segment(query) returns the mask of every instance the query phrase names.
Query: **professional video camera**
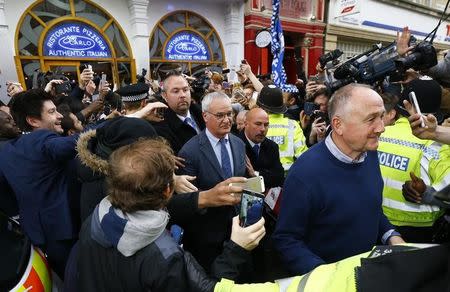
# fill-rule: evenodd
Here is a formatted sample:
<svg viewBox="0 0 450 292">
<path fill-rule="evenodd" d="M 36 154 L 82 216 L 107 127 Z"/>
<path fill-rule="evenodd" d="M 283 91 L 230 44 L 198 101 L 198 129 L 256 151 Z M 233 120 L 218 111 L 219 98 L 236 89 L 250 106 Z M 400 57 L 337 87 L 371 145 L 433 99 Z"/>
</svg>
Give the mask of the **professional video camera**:
<svg viewBox="0 0 450 292">
<path fill-rule="evenodd" d="M 415 45 L 411 52 L 404 57 L 399 57 L 397 50 L 397 44 L 394 42 L 384 47 L 380 44 L 374 45 L 371 49 L 356 56 L 336 67 L 334 71 L 334 81 L 325 83 L 329 91 L 333 92 L 339 88 L 353 82 L 369 84 L 372 85 L 389 77 L 389 82 L 402 80 L 406 71 L 411 68 L 418 70 L 422 70 L 430 68 L 437 64 L 437 56 L 436 51 L 432 44 L 440 24 L 450 16 L 448 15 L 444 18 L 447 9 L 450 1 L 448 1 L 437 25 L 425 38 L 424 40 Z M 322 56 L 319 61 L 322 66 L 334 58 L 336 54 L 334 51 Z M 410 46 L 414 44 L 416 40 L 412 35 L 409 41 Z"/>
<path fill-rule="evenodd" d="M 402 58 L 398 58 L 397 47 L 396 41 L 382 48 L 380 44 L 376 45 L 371 49 L 363 53 L 352 58 L 336 68 L 334 72 L 334 77 L 336 81 L 326 84 L 330 91 L 332 92 L 341 87 L 353 82 L 369 84 L 374 84 L 379 81 L 384 80 L 388 75 L 390 81 L 398 81 L 402 80 L 407 69 L 412 68 L 416 70 L 422 70 L 427 69 L 437 64 L 437 55 L 435 50 L 431 43 L 426 41 L 423 41 L 417 44 L 408 56 Z"/>
<path fill-rule="evenodd" d="M 335 65 L 339 62 L 338 59 L 343 53 L 341 50 L 337 49 L 334 50 L 329 52 L 319 57 L 319 61 L 321 68 L 325 68 L 328 62 L 332 62 L 334 66 Z"/>
<path fill-rule="evenodd" d="M 190 83 L 193 93 L 194 98 L 196 98 L 200 99 L 205 93 L 209 86 L 211 82 L 211 79 L 204 73 L 203 73 Z"/>
</svg>

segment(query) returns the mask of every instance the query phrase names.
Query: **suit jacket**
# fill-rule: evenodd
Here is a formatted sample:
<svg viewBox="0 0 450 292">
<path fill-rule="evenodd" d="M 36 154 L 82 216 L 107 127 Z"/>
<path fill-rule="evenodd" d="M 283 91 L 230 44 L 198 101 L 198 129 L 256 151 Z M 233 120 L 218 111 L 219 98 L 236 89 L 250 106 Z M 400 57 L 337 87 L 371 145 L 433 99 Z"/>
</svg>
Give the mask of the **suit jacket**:
<svg viewBox="0 0 450 292">
<path fill-rule="evenodd" d="M 246 153 L 254 169 L 259 172 L 264 179 L 265 186 L 267 190 L 273 187 L 283 186 L 284 180 L 284 170 L 280 161 L 279 148 L 277 144 L 271 140 L 266 138 L 260 145 L 259 155 L 257 157 L 252 148 L 245 135 L 243 131 L 238 136 L 244 141 L 246 148 Z"/>
<path fill-rule="evenodd" d="M 229 239 L 231 233 L 232 217 L 237 214 L 236 210 L 234 206 L 222 206 L 212 208 L 204 209 L 194 214 L 190 219 L 180 223 L 185 230 L 184 235 L 184 246 L 186 250 L 190 251 L 204 268 L 209 271 L 213 261 L 222 251 L 224 242 Z M 185 158 L 185 166 L 179 173 L 195 176 L 197 177 L 195 183 L 199 190 L 208 190 L 225 179 L 221 169 L 220 164 L 204 130 L 200 134 L 194 137 L 186 143 L 180 151 L 179 156 Z M 233 156 L 233 176 L 245 176 L 246 169 L 245 164 L 245 145 L 239 138 L 229 133 L 229 140 Z"/>
<path fill-rule="evenodd" d="M 173 151 L 177 155 L 180 150 L 186 142 L 196 135 L 198 134 L 193 128 L 186 124 L 181 121 L 174 111 L 169 108 L 165 112 L 164 121 L 157 123 L 152 123 L 159 136 L 164 137 L 170 144 Z M 202 115 L 201 108 L 196 104 L 191 104 L 190 109 L 191 116 L 195 121 L 201 131 L 205 129 L 205 124 Z"/>
<path fill-rule="evenodd" d="M 76 153 L 75 149 L 77 136 L 62 137 L 55 133 L 47 130 L 38 130 L 22 136 L 7 144 L 0 153 L 0 191 L 7 183 L 15 194 L 19 207 L 21 226 L 34 245 L 43 245 L 51 241 L 73 239 L 77 238 L 78 229 L 73 212 L 77 206 L 73 204 L 79 203 L 79 186 L 71 170 Z"/>
</svg>

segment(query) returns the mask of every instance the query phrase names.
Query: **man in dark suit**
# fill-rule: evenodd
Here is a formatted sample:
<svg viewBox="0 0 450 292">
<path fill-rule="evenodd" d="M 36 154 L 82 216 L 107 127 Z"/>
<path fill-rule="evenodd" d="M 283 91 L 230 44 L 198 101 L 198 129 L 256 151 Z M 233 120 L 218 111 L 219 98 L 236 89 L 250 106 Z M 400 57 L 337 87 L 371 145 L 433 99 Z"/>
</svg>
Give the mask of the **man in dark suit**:
<svg viewBox="0 0 450 292">
<path fill-rule="evenodd" d="M 232 177 L 244 177 L 246 172 L 245 159 L 245 144 L 238 138 L 230 133 L 232 122 L 232 110 L 229 98 L 224 93 L 214 92 L 205 96 L 202 102 L 203 117 L 206 125 L 206 129 L 186 143 L 180 151 L 179 156 L 185 159 L 185 167 L 181 169 L 181 173 L 196 177 L 195 184 L 200 191 L 210 189 L 220 182 Z M 209 271 L 214 258 L 220 254 L 223 248 L 223 243 L 231 234 L 232 217 L 237 214 L 234 206 L 221 206 L 205 209 L 201 212 L 196 214 L 189 220 L 183 224 L 185 229 L 184 236 L 184 246 L 186 250 L 190 251 L 204 268 Z M 236 204 L 240 201 L 236 200 Z"/>
<path fill-rule="evenodd" d="M 50 95 L 41 89 L 33 89 L 16 94 L 12 102 L 11 112 L 19 128 L 27 133 L 5 145 L 0 153 L 0 190 L 9 187 L 15 194 L 18 203 L 21 225 L 24 232 L 34 245 L 39 247 L 47 254 L 51 267 L 63 279 L 65 265 L 72 246 L 75 242 L 78 232 L 78 222 L 74 220 L 79 187 L 73 174 L 74 160 L 76 153 L 76 135 L 65 137 L 60 136 L 63 132 L 61 125 L 62 115 L 57 111 Z"/>
<path fill-rule="evenodd" d="M 266 189 L 282 186 L 284 181 L 284 170 L 280 161 L 278 144 L 266 138 L 269 125 L 269 118 L 267 113 L 261 108 L 254 108 L 247 113 L 245 123 L 244 131 L 240 133 L 240 137 L 244 142 L 246 146 L 246 162 L 248 175 L 251 177 L 261 175 L 264 179 Z"/>
<path fill-rule="evenodd" d="M 191 95 L 189 85 L 187 81 L 182 75 L 176 74 L 169 74 L 163 82 L 162 96 L 166 101 L 169 107 L 165 112 L 163 121 L 152 124 L 159 135 L 165 138 L 170 144 L 173 151 L 177 155 L 180 150 L 186 142 L 199 133 L 205 128 L 201 110 L 198 105 L 191 103 Z"/>
</svg>

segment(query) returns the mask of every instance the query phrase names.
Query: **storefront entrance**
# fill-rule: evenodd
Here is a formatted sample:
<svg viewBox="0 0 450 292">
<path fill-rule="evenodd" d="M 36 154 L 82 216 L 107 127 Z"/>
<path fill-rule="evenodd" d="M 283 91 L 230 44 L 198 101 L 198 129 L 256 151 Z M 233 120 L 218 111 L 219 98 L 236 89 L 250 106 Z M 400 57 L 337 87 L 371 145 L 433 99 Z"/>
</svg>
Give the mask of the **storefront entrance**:
<svg viewBox="0 0 450 292">
<path fill-rule="evenodd" d="M 100 62 L 93 61 L 89 62 L 71 61 L 45 61 L 44 66 L 44 71 L 51 71 L 55 73 L 63 74 L 72 81 L 80 80 L 79 79 L 81 73 L 80 69 L 80 64 L 87 63 L 91 65 L 94 73 L 100 77 L 102 73 L 107 75 L 107 81 L 111 84 L 115 84 L 116 82 L 113 72 L 113 68 L 111 62 L 104 61 Z"/>
<path fill-rule="evenodd" d="M 100 6 L 88 0 L 70 0 L 58 2 L 47 0 L 38 0 L 31 5 L 22 16 L 17 27 L 16 36 L 16 54 L 15 59 L 18 72 L 19 80 L 26 88 L 31 88 L 34 74 L 38 71 L 44 72 L 49 71 L 63 73 L 71 80 L 78 81 L 81 72 L 79 68 L 80 64 L 85 63 L 91 64 L 94 72 L 99 75 L 106 74 L 108 82 L 116 88 L 136 81 L 136 71 L 130 45 L 122 29 L 116 20 Z"/>
</svg>

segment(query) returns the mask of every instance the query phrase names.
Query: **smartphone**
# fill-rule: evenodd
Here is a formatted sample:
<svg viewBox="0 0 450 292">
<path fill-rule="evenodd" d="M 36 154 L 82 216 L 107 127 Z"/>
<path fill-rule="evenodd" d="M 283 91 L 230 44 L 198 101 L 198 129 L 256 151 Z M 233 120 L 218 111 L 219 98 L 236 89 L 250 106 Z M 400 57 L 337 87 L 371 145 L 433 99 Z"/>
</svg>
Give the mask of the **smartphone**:
<svg viewBox="0 0 450 292">
<path fill-rule="evenodd" d="M 225 80 L 222 84 L 223 89 L 230 89 L 230 87 L 231 87 L 229 82 L 225 82 Z"/>
<path fill-rule="evenodd" d="M 106 74 L 103 73 L 101 76 L 101 77 L 98 88 L 99 92 L 106 82 L 106 76 L 107 78 Z"/>
<path fill-rule="evenodd" d="M 416 111 L 420 116 L 421 120 L 421 127 L 425 127 L 425 125 L 422 113 L 421 112 L 417 99 L 414 91 L 411 91 L 409 94 L 409 98 L 410 102 L 414 107 Z"/>
<path fill-rule="evenodd" d="M 92 70 L 92 65 L 91 65 L 87 63 L 82 63 L 79 68 L 80 72 L 83 72 L 83 70 L 88 69 L 88 70 Z"/>
<path fill-rule="evenodd" d="M 320 107 L 319 105 L 314 103 L 315 102 L 305 102 L 304 105 L 304 111 L 307 116 L 312 116 L 315 112 L 316 111 L 320 109 Z"/>
<path fill-rule="evenodd" d="M 246 182 L 244 183 L 232 183 L 229 185 L 234 186 L 238 186 L 243 188 L 244 189 L 252 191 L 258 193 L 263 193 L 265 190 L 264 178 L 261 176 L 255 176 L 257 177 L 248 178 Z"/>
<path fill-rule="evenodd" d="M 316 75 L 311 75 L 308 77 L 308 81 L 312 81 L 316 82 L 319 81 L 319 77 Z"/>
<path fill-rule="evenodd" d="M 264 205 L 264 196 L 260 193 L 253 192 L 248 190 L 244 190 L 241 197 L 239 217 L 240 222 L 240 226 L 245 227 L 249 226 L 257 222 L 261 219 Z"/>
<path fill-rule="evenodd" d="M 71 86 L 69 81 L 64 81 L 64 82 L 60 84 L 56 84 L 55 87 L 55 93 L 58 94 L 64 93 L 69 94 L 72 90 Z"/>
</svg>

